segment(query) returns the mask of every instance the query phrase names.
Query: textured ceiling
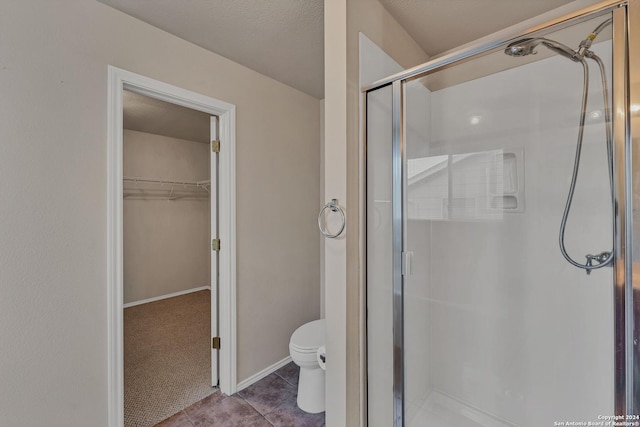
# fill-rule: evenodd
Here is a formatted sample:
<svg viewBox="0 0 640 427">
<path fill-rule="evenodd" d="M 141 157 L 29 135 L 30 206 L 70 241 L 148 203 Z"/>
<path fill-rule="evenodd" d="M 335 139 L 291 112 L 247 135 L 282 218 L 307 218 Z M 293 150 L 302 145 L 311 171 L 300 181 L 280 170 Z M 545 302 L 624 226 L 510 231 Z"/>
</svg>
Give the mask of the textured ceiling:
<svg viewBox="0 0 640 427">
<path fill-rule="evenodd" d="M 323 0 L 98 0 L 139 19 L 320 99 L 324 98 Z M 384 6 L 419 44 L 428 55 L 433 56 L 570 2 L 570 0 L 379 0 Z"/>
<path fill-rule="evenodd" d="M 97 0 L 103 3 L 184 39 L 320 99 L 324 97 L 324 89 L 323 0 L 125 0 Z"/>
<path fill-rule="evenodd" d="M 565 4 L 572 0 L 379 0 L 384 6 L 416 41 L 430 57 L 466 43 L 526 20 Z"/>
<path fill-rule="evenodd" d="M 126 129 L 149 133 L 198 142 L 209 143 L 210 133 L 210 115 L 205 113 L 126 91 L 123 91 L 123 128 Z"/>
</svg>

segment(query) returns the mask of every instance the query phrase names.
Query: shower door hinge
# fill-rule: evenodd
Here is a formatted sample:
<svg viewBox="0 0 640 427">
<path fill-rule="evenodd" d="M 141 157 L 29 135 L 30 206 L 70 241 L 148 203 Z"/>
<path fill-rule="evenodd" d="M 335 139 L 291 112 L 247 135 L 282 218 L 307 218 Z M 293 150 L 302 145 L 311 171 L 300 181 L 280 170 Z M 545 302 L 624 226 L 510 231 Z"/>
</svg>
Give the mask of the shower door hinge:
<svg viewBox="0 0 640 427">
<path fill-rule="evenodd" d="M 218 140 L 212 140 L 211 142 L 212 152 L 217 153 L 221 152 L 220 151 L 220 141 Z"/>
<path fill-rule="evenodd" d="M 220 349 L 220 337 L 213 337 L 212 340 L 212 348 L 215 349 Z"/>
<path fill-rule="evenodd" d="M 219 251 L 220 249 L 220 239 L 212 239 L 212 250 L 215 251 Z"/>
</svg>

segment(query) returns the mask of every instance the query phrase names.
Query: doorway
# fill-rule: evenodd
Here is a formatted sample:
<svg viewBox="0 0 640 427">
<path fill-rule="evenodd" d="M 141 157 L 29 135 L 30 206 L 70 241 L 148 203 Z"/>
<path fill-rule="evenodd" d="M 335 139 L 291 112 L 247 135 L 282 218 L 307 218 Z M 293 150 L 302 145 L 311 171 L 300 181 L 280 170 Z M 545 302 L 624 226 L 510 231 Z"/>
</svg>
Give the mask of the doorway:
<svg viewBox="0 0 640 427">
<path fill-rule="evenodd" d="M 124 309 L 139 311 L 144 306 L 154 305 L 161 314 L 167 311 L 158 307 L 172 300 L 202 297 L 209 299 L 210 334 L 205 339 L 210 350 L 211 374 L 208 386 L 218 386 L 224 394 L 233 394 L 236 388 L 235 357 L 235 107 L 230 104 L 113 67 L 109 67 L 109 198 L 108 202 L 109 226 L 108 246 L 109 340 L 109 426 L 124 426 Z M 152 258 L 159 270 L 171 263 L 148 253 L 150 241 L 146 242 L 147 250 L 132 245 L 124 237 L 125 217 L 137 218 L 137 222 L 145 228 L 148 240 L 158 239 L 142 216 L 149 211 L 150 204 L 130 209 L 126 200 L 164 201 L 176 210 L 177 202 L 194 201 L 206 195 L 210 205 L 208 225 L 192 233 L 194 237 L 206 242 L 207 254 L 204 259 L 210 262 L 209 291 L 206 284 L 192 286 L 203 278 L 193 277 L 179 286 L 169 280 L 161 283 L 162 272 L 146 280 L 160 285 L 160 289 L 151 289 L 143 283 L 137 283 L 132 290 L 125 285 L 133 278 L 148 276 L 151 269 L 144 265 Z M 207 140 L 190 156 L 197 163 L 206 152 L 208 176 L 162 176 L 147 165 L 148 159 L 126 164 L 125 154 L 136 156 L 135 151 L 145 146 L 154 148 L 152 152 L 163 144 L 164 151 L 178 150 L 184 150 L 165 138 L 162 143 L 145 141 L 151 132 L 124 131 L 123 105 L 126 99 L 153 105 L 171 106 L 177 111 L 191 109 L 209 120 Z M 157 230 L 175 225 L 176 212 L 166 213 Z M 152 243 L 151 247 L 167 247 L 175 252 L 175 240 L 165 235 L 165 244 Z M 139 140 L 125 150 L 125 133 Z M 124 263 L 125 249 L 128 254 L 137 254 L 136 263 Z M 175 158 L 184 161 L 186 154 L 173 152 Z M 164 256 L 171 261 L 171 255 L 164 251 Z"/>
<path fill-rule="evenodd" d="M 217 117 L 208 114 L 125 90 L 123 97 L 123 270 L 124 403 L 125 426 L 152 426 L 214 392 L 218 384 L 217 351 L 209 344 L 217 332 L 217 252 L 211 249 L 211 240 L 217 238 L 217 195 L 216 153 L 209 146 L 217 137 Z"/>
</svg>

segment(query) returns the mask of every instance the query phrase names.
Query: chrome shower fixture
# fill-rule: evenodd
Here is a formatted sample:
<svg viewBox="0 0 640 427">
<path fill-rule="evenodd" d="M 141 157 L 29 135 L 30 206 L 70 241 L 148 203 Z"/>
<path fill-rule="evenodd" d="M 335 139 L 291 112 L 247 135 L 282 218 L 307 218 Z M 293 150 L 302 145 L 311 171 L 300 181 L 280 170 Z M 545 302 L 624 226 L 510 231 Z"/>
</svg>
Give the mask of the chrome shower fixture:
<svg viewBox="0 0 640 427">
<path fill-rule="evenodd" d="M 613 19 L 611 18 L 605 21 L 604 21 L 595 28 L 580 44 L 578 50 L 578 54 L 583 57 L 587 56 L 587 52 L 591 52 L 588 49 L 590 48 L 593 42 L 603 29 L 612 23 Z"/>
<path fill-rule="evenodd" d="M 582 65 L 583 69 L 583 86 L 582 103 L 574 163 L 571 181 L 559 231 L 559 245 L 562 254 L 567 261 L 574 266 L 585 270 L 587 274 L 596 269 L 612 264 L 614 256 L 613 250 L 600 252 L 596 255 L 589 254 L 585 255 L 587 261 L 583 264 L 576 261 L 568 254 L 565 245 L 565 230 L 575 191 L 580 163 L 589 85 L 589 68 L 585 58 L 592 60 L 598 65 L 601 74 L 606 132 L 607 161 L 608 167 L 612 210 L 615 211 L 615 201 L 613 191 L 613 144 L 605 67 L 603 61 L 593 52 L 589 50 L 594 40 L 603 29 L 612 23 L 612 18 L 600 23 L 581 43 L 576 51 L 559 42 L 544 38 L 526 38 L 518 40 L 508 45 L 504 52 L 509 56 L 520 57 L 536 53 L 535 48 L 541 44 L 556 53 Z"/>
<path fill-rule="evenodd" d="M 606 27 L 612 23 L 612 19 L 608 19 L 600 24 L 581 42 L 577 51 L 559 42 L 541 37 L 537 38 L 526 38 L 515 41 L 507 46 L 505 53 L 510 56 L 519 57 L 537 53 L 536 47 L 541 44 L 554 52 L 570 59 L 576 62 L 580 62 L 583 58 L 593 54 L 589 49 L 595 39 L 602 31 Z"/>
<path fill-rule="evenodd" d="M 576 62 L 580 62 L 582 60 L 582 56 L 577 52 L 565 45 L 556 41 L 544 38 L 527 38 L 516 41 L 507 46 L 505 53 L 510 56 L 519 57 L 538 53 L 535 49 L 538 45 L 542 44 L 550 50 Z"/>
</svg>

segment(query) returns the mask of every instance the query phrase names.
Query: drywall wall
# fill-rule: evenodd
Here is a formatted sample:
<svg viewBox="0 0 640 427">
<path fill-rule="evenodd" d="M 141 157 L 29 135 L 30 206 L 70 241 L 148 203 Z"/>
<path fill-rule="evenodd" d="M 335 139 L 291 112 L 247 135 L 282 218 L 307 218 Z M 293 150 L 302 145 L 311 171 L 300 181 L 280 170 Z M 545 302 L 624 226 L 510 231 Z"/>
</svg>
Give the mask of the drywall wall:
<svg viewBox="0 0 640 427">
<path fill-rule="evenodd" d="M 140 183 L 126 183 L 123 208 L 124 296 L 125 304 L 210 285 L 210 199 L 205 189 L 180 193 L 180 187 L 174 189 L 180 197 L 173 200 L 164 197 L 165 191 L 157 198 L 152 191 L 159 186 Z M 124 129 L 123 140 L 124 159 L 123 176 L 186 181 L 209 180 L 209 145 L 197 142 Z"/>
<path fill-rule="evenodd" d="M 326 116 L 325 135 L 325 199 L 338 198 L 345 208 L 347 216 L 346 237 L 325 242 L 325 284 L 326 301 L 331 301 L 331 305 L 326 305 L 328 359 L 333 361 L 327 368 L 327 424 L 332 426 L 359 425 L 363 418 L 363 405 L 361 351 L 362 303 L 361 298 L 362 260 L 360 235 L 361 219 L 361 144 L 361 104 L 358 36 L 362 32 L 404 68 L 423 63 L 428 57 L 417 44 L 377 0 L 325 0 L 325 112 Z"/>
<path fill-rule="evenodd" d="M 324 99 L 320 101 L 320 135 L 321 133 L 320 142 L 320 197 L 319 204 L 321 209 L 326 203 L 324 199 L 325 191 L 325 155 L 325 111 L 324 109 L 325 103 Z M 325 239 L 321 238 L 320 241 L 320 314 L 321 318 L 325 318 Z"/>
<path fill-rule="evenodd" d="M 137 20 L 92 0 L 10 0 L 0 2 L 0 112 L 3 122 L 0 131 L 0 199 L 4 201 L 0 218 L 0 384 L 0 426 L 107 426 L 107 204 L 107 65 L 112 65 L 237 105 L 237 263 L 238 377 L 240 381 L 288 356 L 289 335 L 301 324 L 319 317 L 319 239 L 316 222 L 319 194 L 319 100 Z"/>
<path fill-rule="evenodd" d="M 346 113 L 346 60 L 347 56 L 346 35 L 346 0 L 325 0 L 325 98 L 324 102 L 325 134 L 324 155 L 325 169 L 324 200 L 338 199 L 348 214 L 350 207 L 345 207 L 346 193 L 346 132 L 347 128 Z M 344 235 L 338 238 L 325 240 L 325 254 L 324 261 L 326 337 L 327 362 L 326 377 L 326 413 L 325 420 L 327 425 L 338 426 L 346 426 L 346 370 L 347 358 L 346 354 L 347 336 L 346 313 L 346 242 Z M 349 222 L 346 228 L 347 233 L 351 226 Z"/>
</svg>

